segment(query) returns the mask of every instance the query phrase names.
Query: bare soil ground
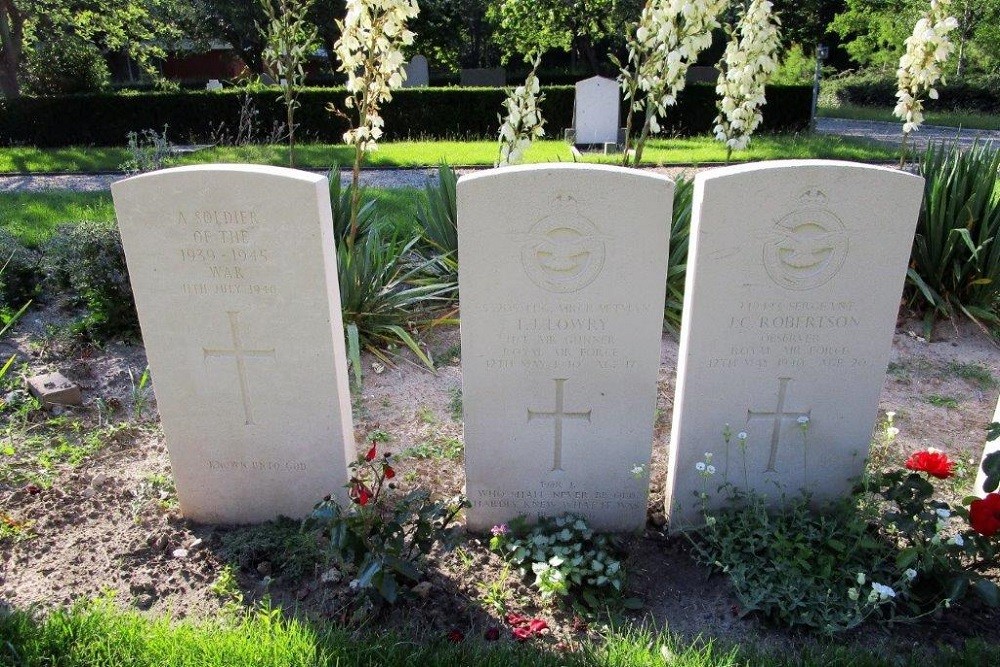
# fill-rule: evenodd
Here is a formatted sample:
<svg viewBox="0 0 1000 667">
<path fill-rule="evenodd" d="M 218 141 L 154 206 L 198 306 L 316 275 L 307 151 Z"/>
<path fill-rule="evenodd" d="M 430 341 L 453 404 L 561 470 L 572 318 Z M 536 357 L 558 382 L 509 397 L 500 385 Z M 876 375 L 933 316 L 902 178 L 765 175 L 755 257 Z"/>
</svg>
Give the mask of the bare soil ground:
<svg viewBox="0 0 1000 667">
<path fill-rule="evenodd" d="M 245 605 L 267 596 L 290 612 L 342 622 L 347 584 L 319 565 L 299 576 L 286 576 L 289 565 L 265 553 L 245 552 L 235 568 L 235 587 L 212 586 L 232 561 L 232 537 L 247 529 L 196 525 L 179 516 L 169 479 L 170 467 L 152 396 L 135 388 L 146 362 L 141 346 L 115 342 L 101 348 L 72 343 L 57 332 L 70 317 L 52 306 L 32 312 L 0 346 L 0 359 L 17 353 L 27 375 L 58 370 L 84 388 L 84 406 L 57 414 L 37 409 L 11 409 L 25 399 L 15 391 L 1 397 L 9 404 L 0 414 L 0 519 L 7 525 L 7 538 L 0 538 L 0 607 L 45 610 L 112 591 L 120 605 L 177 617 L 214 615 L 239 592 Z M 1000 361 L 996 339 L 969 323 L 940 323 L 931 343 L 921 339 L 919 321 L 899 321 L 879 408 L 896 412 L 898 455 L 931 445 L 943 449 L 960 462 L 957 485 L 971 486 L 997 396 Z M 693 563 L 684 540 L 663 535 L 663 485 L 677 362 L 677 340 L 665 333 L 663 340 L 648 525 L 643 533 L 630 538 L 628 562 L 630 593 L 645 603 L 627 622 L 668 629 L 690 640 L 715 638 L 727 642 L 757 641 L 766 646 L 793 646 L 807 640 L 792 632 L 769 629 L 754 617 L 740 618 L 738 602 L 724 579 Z M 463 490 L 460 360 L 457 329 L 436 330 L 429 342 L 440 367 L 434 374 L 406 361 L 377 374 L 367 358 L 363 391 L 353 400 L 357 441 L 361 442 L 378 430 L 389 436 L 388 448 L 397 454 L 398 479 L 404 490 L 420 484 L 445 497 Z M 486 585 L 502 580 L 503 563 L 478 536 L 466 536 L 457 551 L 432 554 L 425 587 L 390 612 L 388 622 L 406 632 L 482 634 L 489 627 L 503 626 L 503 613 L 487 601 Z M 964 641 L 967 636 L 994 637 L 1000 614 L 958 610 L 893 633 L 892 640 L 906 645 Z M 537 595 L 514 573 L 503 587 L 506 610 L 546 617 L 553 631 L 547 640 L 570 648 L 596 629 L 570 610 L 540 606 Z M 879 647 L 889 638 L 883 630 L 869 628 L 851 634 L 850 641 Z M 100 443 L 78 456 L 64 448 L 96 432 Z M 26 441 L 35 436 L 31 446 L 54 454 L 26 459 Z"/>
</svg>

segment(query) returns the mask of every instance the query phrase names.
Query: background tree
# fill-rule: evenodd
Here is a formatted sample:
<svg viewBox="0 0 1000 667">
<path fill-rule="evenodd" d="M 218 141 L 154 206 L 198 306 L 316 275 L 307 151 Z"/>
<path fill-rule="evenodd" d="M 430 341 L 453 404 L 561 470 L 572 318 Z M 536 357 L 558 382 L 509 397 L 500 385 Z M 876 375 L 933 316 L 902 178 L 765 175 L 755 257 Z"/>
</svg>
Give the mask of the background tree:
<svg viewBox="0 0 1000 667">
<path fill-rule="evenodd" d="M 183 24 L 191 19 L 194 10 L 189 4 L 175 0 L 0 0 L 0 89 L 7 98 L 20 96 L 26 55 L 36 48 L 55 41 L 51 36 L 58 36 L 63 43 L 83 48 L 83 44 L 90 43 L 103 52 L 122 51 L 138 63 L 154 80 L 161 81 L 156 65 L 166 54 L 164 46 L 184 36 Z"/>
<path fill-rule="evenodd" d="M 915 22 L 927 4 L 925 0 L 845 0 L 846 9 L 835 16 L 830 26 L 844 40 L 844 47 L 857 64 L 893 71 L 904 50 L 904 44 Z M 952 4 L 952 11 L 959 23 L 955 36 L 958 55 L 954 67 L 956 76 L 966 75 L 969 64 L 975 62 L 980 70 L 987 72 L 995 71 L 1000 57 L 1000 43 L 997 39 L 1000 34 L 1000 0 L 956 0 Z"/>
<path fill-rule="evenodd" d="M 553 49 L 559 49 L 580 54 L 595 73 L 599 71 L 599 58 L 594 44 L 620 28 L 620 24 L 616 24 L 617 11 L 616 0 L 500 0 L 489 5 L 486 16 L 497 25 L 495 39 L 500 47 L 505 62 L 516 56 L 534 53 L 544 53 Z"/>
</svg>

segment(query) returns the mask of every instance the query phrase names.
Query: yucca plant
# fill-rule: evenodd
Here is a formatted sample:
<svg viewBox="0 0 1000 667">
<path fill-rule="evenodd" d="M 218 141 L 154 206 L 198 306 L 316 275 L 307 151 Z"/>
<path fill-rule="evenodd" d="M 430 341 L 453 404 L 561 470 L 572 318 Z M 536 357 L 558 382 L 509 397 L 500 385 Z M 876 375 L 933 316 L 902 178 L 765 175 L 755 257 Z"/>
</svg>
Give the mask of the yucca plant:
<svg viewBox="0 0 1000 667">
<path fill-rule="evenodd" d="M 435 255 L 436 275 L 444 279 L 457 280 L 458 260 L 457 219 L 457 201 L 456 197 L 457 175 L 446 163 L 438 167 L 437 183 L 430 182 L 425 185 L 426 203 L 418 203 L 416 218 L 420 228 L 423 248 L 427 253 Z"/>
<path fill-rule="evenodd" d="M 448 301 L 455 286 L 452 281 L 426 280 L 425 271 L 432 260 L 418 259 L 413 250 L 420 237 L 407 238 L 396 232 L 384 232 L 379 225 L 373 225 L 350 246 L 345 242 L 338 243 L 338 269 L 343 319 L 348 337 L 348 351 L 357 384 L 361 382 L 360 351 L 363 347 L 385 363 L 391 362 L 383 347 L 401 344 L 408 348 L 429 368 L 433 368 L 432 360 L 418 344 L 410 328 L 433 321 L 427 316 L 436 303 Z"/>
<path fill-rule="evenodd" d="M 350 187 L 344 188 L 341 183 L 339 165 L 335 164 L 327 174 L 333 219 L 334 234 L 338 247 L 345 241 L 350 231 L 352 198 Z M 358 213 L 358 231 L 359 237 L 365 235 L 370 227 L 375 223 L 376 215 L 375 200 L 367 197 L 364 189 L 362 189 L 361 198 L 361 203 Z"/>
<path fill-rule="evenodd" d="M 913 299 L 926 301 L 925 327 L 928 333 L 938 315 L 949 317 L 960 313 L 977 322 L 983 320 L 1000 324 L 997 307 L 1000 290 L 1000 195 L 998 191 L 998 169 L 1000 165 L 1000 153 L 987 144 L 977 144 L 965 151 L 955 145 L 929 145 L 920 161 L 919 170 L 925 181 L 923 200 L 912 251 L 908 278 L 913 287 Z"/>
<path fill-rule="evenodd" d="M 681 325 L 685 280 L 693 198 L 693 181 L 681 175 L 676 180 L 670 231 L 665 310 L 665 325 L 674 332 L 679 331 Z"/>
</svg>

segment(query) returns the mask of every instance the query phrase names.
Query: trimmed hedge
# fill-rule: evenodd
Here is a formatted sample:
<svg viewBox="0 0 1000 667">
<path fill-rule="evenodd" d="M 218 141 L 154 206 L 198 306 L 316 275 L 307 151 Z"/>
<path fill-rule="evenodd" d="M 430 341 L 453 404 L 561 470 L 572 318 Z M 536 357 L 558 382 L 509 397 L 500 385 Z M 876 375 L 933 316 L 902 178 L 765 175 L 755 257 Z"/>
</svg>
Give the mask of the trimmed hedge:
<svg viewBox="0 0 1000 667">
<path fill-rule="evenodd" d="M 57 147 L 76 145 L 125 146 L 127 133 L 168 126 L 173 141 L 207 142 L 221 123 L 232 129 L 238 124 L 244 90 L 233 90 L 160 93 L 87 94 L 56 97 L 25 97 L 0 103 L 0 144 Z M 383 111 L 387 140 L 495 137 L 499 127 L 498 114 L 507 92 L 497 88 L 448 88 L 399 89 Z M 346 120 L 329 112 L 326 107 L 331 102 L 343 109 L 344 90 L 336 88 L 308 88 L 299 95 L 301 106 L 297 112 L 298 136 L 305 140 L 339 143 L 348 127 Z M 811 95 L 809 86 L 769 86 L 762 132 L 793 132 L 808 127 Z M 668 133 L 680 135 L 698 134 L 710 131 L 716 114 L 714 85 L 692 84 L 682 93 L 679 105 L 671 110 L 664 125 Z M 571 127 L 574 93 L 572 86 L 551 86 L 543 88 L 545 99 L 542 106 L 550 136 L 560 136 L 563 128 Z M 262 129 L 284 120 L 284 106 L 278 102 L 276 89 L 249 92 L 259 113 L 256 119 Z"/>
<path fill-rule="evenodd" d="M 1000 114 L 1000 75 L 995 75 L 976 78 L 935 86 L 939 93 L 939 99 L 924 99 L 924 109 L 934 111 L 977 111 L 989 114 Z M 857 75 L 830 80 L 822 85 L 827 89 L 824 97 L 835 104 L 847 104 L 870 107 L 896 107 L 897 80 L 876 75 Z"/>
</svg>

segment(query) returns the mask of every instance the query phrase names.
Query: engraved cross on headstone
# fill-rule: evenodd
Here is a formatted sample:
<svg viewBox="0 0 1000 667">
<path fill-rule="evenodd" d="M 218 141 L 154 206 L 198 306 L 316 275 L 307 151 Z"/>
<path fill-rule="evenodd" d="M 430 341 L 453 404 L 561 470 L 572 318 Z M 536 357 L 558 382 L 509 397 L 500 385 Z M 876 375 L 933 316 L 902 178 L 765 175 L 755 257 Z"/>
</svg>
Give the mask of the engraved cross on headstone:
<svg viewBox="0 0 1000 667">
<path fill-rule="evenodd" d="M 552 471 L 562 471 L 562 455 L 563 433 L 562 429 L 563 419 L 585 419 L 590 422 L 592 409 L 588 409 L 584 412 L 564 412 L 564 385 L 568 379 L 564 378 L 553 379 L 556 384 L 555 407 L 552 412 L 535 411 L 529 408 L 527 410 L 527 421 L 531 422 L 533 418 L 551 417 L 554 422 L 554 450 Z"/>
<path fill-rule="evenodd" d="M 246 371 L 245 358 L 250 357 L 275 357 L 275 349 L 245 349 L 240 337 L 239 326 L 239 311 L 226 311 L 229 320 L 233 345 L 232 349 L 225 349 L 203 348 L 204 358 L 215 357 L 232 357 L 236 362 L 236 367 L 239 381 L 240 393 L 243 404 L 245 416 L 245 424 L 250 425 L 254 424 L 250 397 L 249 382 Z"/>
<path fill-rule="evenodd" d="M 779 385 L 777 406 L 773 412 L 759 412 L 748 410 L 747 424 L 754 418 L 772 418 L 773 422 L 768 463 L 765 472 L 777 472 L 775 468 L 782 424 L 783 420 L 790 419 L 810 418 L 811 409 L 805 412 L 785 412 L 785 403 L 788 385 L 792 378 L 779 378 Z"/>
</svg>

